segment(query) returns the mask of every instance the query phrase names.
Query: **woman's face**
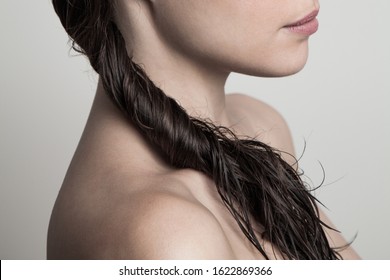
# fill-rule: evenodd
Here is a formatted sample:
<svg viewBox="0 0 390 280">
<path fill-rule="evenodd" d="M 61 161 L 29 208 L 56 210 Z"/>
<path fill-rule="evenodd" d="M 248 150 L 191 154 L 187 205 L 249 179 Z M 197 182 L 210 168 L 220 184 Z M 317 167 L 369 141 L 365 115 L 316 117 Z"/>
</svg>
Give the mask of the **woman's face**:
<svg viewBox="0 0 390 280">
<path fill-rule="evenodd" d="M 301 32 L 292 32 L 287 26 L 297 22 L 319 8 L 318 0 L 150 0 L 154 19 L 158 30 L 162 37 L 170 46 L 191 57 L 227 72 L 236 72 L 258 76 L 280 76 L 291 75 L 302 69 L 306 61 L 308 52 L 308 35 Z"/>
</svg>

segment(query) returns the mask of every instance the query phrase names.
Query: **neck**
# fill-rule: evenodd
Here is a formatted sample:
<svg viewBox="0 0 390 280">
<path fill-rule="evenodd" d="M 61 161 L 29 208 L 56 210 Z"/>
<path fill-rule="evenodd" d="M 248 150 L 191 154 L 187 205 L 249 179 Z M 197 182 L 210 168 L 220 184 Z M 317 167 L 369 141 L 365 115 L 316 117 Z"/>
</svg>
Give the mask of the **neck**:
<svg viewBox="0 0 390 280">
<path fill-rule="evenodd" d="M 202 64 L 197 61 L 191 61 L 179 55 L 173 54 L 168 54 L 164 55 L 153 53 L 158 51 L 150 50 L 144 50 L 133 58 L 135 62 L 139 61 L 144 67 L 144 69 L 151 80 L 170 97 L 174 98 L 187 112 L 191 116 L 210 120 L 221 124 L 227 120 L 227 116 L 225 100 L 225 93 L 224 89 L 228 73 L 219 73 Z"/>
<path fill-rule="evenodd" d="M 139 14 L 133 14 L 135 9 L 129 10 L 119 15 L 117 24 L 127 44 L 128 51 L 131 55 L 134 62 L 141 65 L 149 77 L 154 83 L 158 87 L 168 96 L 174 98 L 187 112 L 191 116 L 200 118 L 210 120 L 217 124 L 228 125 L 228 119 L 225 104 L 225 84 L 230 72 L 210 64 L 204 59 L 181 51 L 179 47 L 174 47 L 157 33 L 156 28 L 145 10 Z"/>
</svg>

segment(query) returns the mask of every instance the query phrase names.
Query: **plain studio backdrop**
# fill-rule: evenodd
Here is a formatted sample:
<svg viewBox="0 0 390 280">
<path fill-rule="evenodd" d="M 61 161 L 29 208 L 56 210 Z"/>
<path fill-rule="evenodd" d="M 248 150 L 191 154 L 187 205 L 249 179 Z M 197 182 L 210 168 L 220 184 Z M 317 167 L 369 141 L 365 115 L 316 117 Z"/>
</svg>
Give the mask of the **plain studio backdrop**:
<svg viewBox="0 0 390 280">
<path fill-rule="evenodd" d="M 300 162 L 301 166 L 314 186 L 320 185 L 323 177 L 321 164 L 325 171 L 325 181 L 323 186 L 314 193 L 330 209 L 326 212 L 349 241 L 357 233 L 353 246 L 364 259 L 390 259 L 390 202 L 390 171 L 389 167 L 390 119 L 389 107 L 390 103 L 390 38 L 388 29 L 390 25 L 390 0 L 327 0 L 321 2 L 320 29 L 310 40 L 310 56 L 304 71 L 288 78 L 268 79 L 235 74 L 231 75 L 226 86 L 226 92 L 242 92 L 260 99 L 274 106 L 285 117 L 293 134 L 297 155 L 301 155 L 306 142 L 306 149 Z M 1 0 L 0 19 L 0 92 L 0 259 L 45 259 L 47 229 L 51 210 L 68 166 L 85 124 L 94 95 L 97 78 L 84 57 L 70 53 L 66 35 L 53 9 L 49 0 L 31 1 Z"/>
</svg>

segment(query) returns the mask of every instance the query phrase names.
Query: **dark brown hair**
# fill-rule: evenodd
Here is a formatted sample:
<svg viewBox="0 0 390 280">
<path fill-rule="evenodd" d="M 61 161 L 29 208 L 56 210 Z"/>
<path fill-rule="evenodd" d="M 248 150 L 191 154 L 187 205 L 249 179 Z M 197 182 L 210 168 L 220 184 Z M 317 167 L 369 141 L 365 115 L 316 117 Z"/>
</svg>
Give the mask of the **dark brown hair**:
<svg viewBox="0 0 390 280">
<path fill-rule="evenodd" d="M 265 258 L 269 258 L 263 249 L 256 235 L 253 222 L 264 227 L 261 237 L 270 241 L 287 259 L 338 259 L 339 255 L 329 244 L 323 228 L 325 224 L 320 220 L 315 198 L 307 188 L 296 170 L 281 158 L 280 152 L 261 142 L 251 138 L 239 139 L 226 127 L 217 126 L 210 122 L 189 116 L 183 108 L 173 99 L 169 97 L 151 81 L 141 67 L 132 61 L 132 56 L 128 54 L 124 39 L 113 19 L 113 1 L 103 0 L 52 0 L 53 4 L 62 24 L 72 40 L 74 49 L 87 56 L 93 69 L 99 74 L 106 92 L 115 104 L 135 127 L 140 131 L 146 140 L 159 149 L 168 163 L 177 168 L 192 168 L 212 178 L 223 201 L 245 235 Z"/>
</svg>

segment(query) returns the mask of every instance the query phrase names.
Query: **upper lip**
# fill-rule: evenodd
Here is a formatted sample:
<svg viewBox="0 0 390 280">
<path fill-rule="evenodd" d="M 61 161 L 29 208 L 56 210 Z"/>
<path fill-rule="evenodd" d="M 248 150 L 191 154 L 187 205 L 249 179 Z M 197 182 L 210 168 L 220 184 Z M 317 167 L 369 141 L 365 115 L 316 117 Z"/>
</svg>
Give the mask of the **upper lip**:
<svg viewBox="0 0 390 280">
<path fill-rule="evenodd" d="M 315 18 L 316 18 L 319 12 L 319 10 L 314 10 L 303 18 L 291 24 L 289 24 L 285 27 L 297 26 L 302 25 L 308 22 L 309 22 Z"/>
</svg>

